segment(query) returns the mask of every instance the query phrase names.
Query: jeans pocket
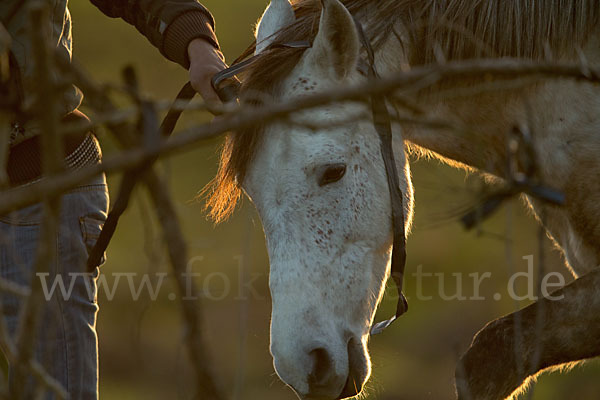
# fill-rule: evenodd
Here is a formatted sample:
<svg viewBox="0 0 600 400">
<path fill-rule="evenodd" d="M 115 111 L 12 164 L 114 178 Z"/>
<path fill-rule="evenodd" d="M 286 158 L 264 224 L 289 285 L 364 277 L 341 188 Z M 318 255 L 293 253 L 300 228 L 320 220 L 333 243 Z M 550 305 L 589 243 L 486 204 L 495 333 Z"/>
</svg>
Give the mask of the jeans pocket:
<svg viewBox="0 0 600 400">
<path fill-rule="evenodd" d="M 89 256 L 99 237 L 105 222 L 104 218 L 103 220 L 91 215 L 87 215 L 79 218 L 80 227 L 85 245 Z M 106 260 L 106 252 L 104 252 L 99 265 L 100 266 L 104 264 Z"/>
</svg>

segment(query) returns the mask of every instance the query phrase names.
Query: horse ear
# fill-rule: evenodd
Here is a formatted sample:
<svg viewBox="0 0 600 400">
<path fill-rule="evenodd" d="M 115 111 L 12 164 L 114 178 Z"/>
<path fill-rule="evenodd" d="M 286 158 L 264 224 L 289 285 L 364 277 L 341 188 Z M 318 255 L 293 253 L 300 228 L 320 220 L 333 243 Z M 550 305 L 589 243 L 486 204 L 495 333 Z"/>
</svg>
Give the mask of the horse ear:
<svg viewBox="0 0 600 400">
<path fill-rule="evenodd" d="M 274 42 L 276 33 L 295 22 L 295 14 L 293 9 L 288 0 L 271 0 L 271 2 L 265 11 L 258 24 L 256 31 L 256 47 L 255 54 L 258 54 L 264 51 L 267 47 Z"/>
<path fill-rule="evenodd" d="M 310 55 L 312 63 L 323 68 L 327 71 L 332 71 L 337 77 L 342 78 L 346 76 L 356 68 L 356 64 L 358 60 L 360 48 L 360 41 L 354 19 L 344 5 L 339 0 L 321 0 L 323 8 L 318 33 L 314 40 Z"/>
</svg>

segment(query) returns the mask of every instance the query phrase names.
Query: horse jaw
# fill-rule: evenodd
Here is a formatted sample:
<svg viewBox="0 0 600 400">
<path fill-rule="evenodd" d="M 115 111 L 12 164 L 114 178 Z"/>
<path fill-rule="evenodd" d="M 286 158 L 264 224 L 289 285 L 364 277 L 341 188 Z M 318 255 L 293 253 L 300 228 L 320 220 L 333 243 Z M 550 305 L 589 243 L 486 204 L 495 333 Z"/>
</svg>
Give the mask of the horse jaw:
<svg viewBox="0 0 600 400">
<path fill-rule="evenodd" d="M 288 0 L 272 0 L 259 21 L 256 31 L 256 47 L 255 54 L 261 53 L 271 45 L 275 39 L 276 33 L 295 22 L 295 15 L 292 7 Z"/>
</svg>

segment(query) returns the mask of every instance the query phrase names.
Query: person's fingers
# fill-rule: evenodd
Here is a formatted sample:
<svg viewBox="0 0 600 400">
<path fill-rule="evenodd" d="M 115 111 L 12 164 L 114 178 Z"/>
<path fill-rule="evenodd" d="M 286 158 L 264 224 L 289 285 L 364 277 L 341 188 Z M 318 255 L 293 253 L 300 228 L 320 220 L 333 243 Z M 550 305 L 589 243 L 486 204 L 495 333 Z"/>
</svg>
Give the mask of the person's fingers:
<svg viewBox="0 0 600 400">
<path fill-rule="evenodd" d="M 204 66 L 204 67 L 194 71 L 191 68 L 190 73 L 190 81 L 193 87 L 202 97 L 206 102 L 221 102 L 211 83 L 212 77 L 216 74 L 221 71 L 222 68 L 211 66 Z"/>
<path fill-rule="evenodd" d="M 211 81 L 214 75 L 228 67 L 221 52 L 210 43 L 202 39 L 196 39 L 190 43 L 188 50 L 190 61 L 190 66 L 189 73 L 192 86 L 203 98 L 208 103 L 220 103 L 220 99 L 212 86 Z"/>
</svg>

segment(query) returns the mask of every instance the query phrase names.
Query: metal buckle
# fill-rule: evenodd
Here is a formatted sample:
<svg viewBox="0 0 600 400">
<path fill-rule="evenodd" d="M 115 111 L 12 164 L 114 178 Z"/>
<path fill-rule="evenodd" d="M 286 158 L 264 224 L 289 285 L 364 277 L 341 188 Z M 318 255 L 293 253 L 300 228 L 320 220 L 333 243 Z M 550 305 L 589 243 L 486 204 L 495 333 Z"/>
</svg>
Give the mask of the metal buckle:
<svg viewBox="0 0 600 400">
<path fill-rule="evenodd" d="M 25 129 L 22 125 L 17 122 L 13 122 L 11 123 L 10 136 L 9 143 L 11 144 L 15 142 L 17 138 L 17 137 L 22 136 L 25 134 Z"/>
</svg>

